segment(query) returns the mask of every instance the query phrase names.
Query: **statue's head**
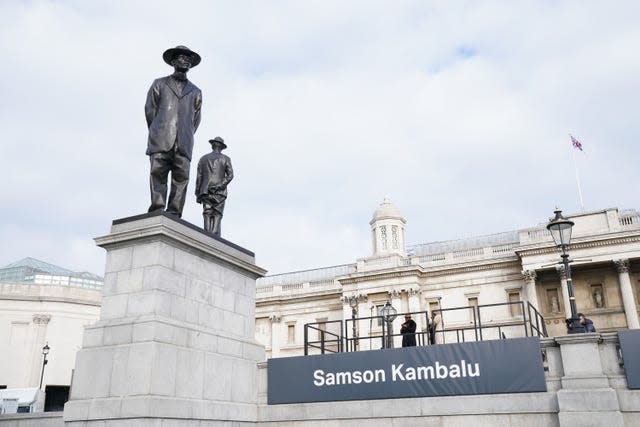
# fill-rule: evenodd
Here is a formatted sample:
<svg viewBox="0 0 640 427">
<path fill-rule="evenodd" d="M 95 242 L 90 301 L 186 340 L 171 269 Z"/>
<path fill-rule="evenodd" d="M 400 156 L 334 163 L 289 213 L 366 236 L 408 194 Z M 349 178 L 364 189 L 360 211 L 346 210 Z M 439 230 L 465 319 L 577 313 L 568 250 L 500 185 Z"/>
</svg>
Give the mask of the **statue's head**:
<svg viewBox="0 0 640 427">
<path fill-rule="evenodd" d="M 187 72 L 191 68 L 196 66 L 200 63 L 201 59 L 200 55 L 186 47 L 181 45 L 174 48 L 169 49 L 164 52 L 163 58 L 166 63 L 174 67 L 176 71 Z"/>
<path fill-rule="evenodd" d="M 219 149 L 220 151 L 227 148 L 227 146 L 224 141 L 224 139 L 219 136 L 215 138 L 208 141 L 211 145 L 213 149 Z"/>
</svg>

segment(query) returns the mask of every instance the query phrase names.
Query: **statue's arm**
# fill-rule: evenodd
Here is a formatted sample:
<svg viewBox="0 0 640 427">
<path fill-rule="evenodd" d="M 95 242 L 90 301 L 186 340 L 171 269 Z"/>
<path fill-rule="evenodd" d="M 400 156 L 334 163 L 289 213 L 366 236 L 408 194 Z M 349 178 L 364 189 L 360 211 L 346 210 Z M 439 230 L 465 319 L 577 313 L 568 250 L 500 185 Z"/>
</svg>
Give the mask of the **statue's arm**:
<svg viewBox="0 0 640 427">
<path fill-rule="evenodd" d="M 201 160 L 198 164 L 197 171 L 196 183 L 195 188 L 195 193 L 197 200 L 198 203 L 200 203 L 199 192 L 201 184 L 202 178 L 202 169 L 201 164 Z"/>
<path fill-rule="evenodd" d="M 160 90 L 159 85 L 157 79 L 152 85 L 148 92 L 146 101 L 145 106 L 145 114 L 148 127 L 150 127 L 153 121 L 157 114 L 160 95 Z"/>
<path fill-rule="evenodd" d="M 234 176 L 231 160 L 228 157 L 226 162 L 225 169 L 225 181 L 223 187 L 225 187 L 233 180 Z"/>
<path fill-rule="evenodd" d="M 194 132 L 196 131 L 199 126 L 201 119 L 202 96 L 202 95 L 201 91 L 197 91 L 199 92 L 195 98 L 194 105 Z"/>
</svg>

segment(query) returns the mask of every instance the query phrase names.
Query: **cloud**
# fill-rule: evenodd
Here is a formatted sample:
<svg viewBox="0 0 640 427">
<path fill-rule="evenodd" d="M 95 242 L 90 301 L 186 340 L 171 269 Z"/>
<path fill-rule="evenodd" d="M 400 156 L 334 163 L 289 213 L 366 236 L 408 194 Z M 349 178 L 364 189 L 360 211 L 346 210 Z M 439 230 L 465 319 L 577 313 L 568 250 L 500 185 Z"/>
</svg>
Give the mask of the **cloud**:
<svg viewBox="0 0 640 427">
<path fill-rule="evenodd" d="M 0 105 L 3 169 L 1 227 L 0 266 L 29 255 L 70 268 L 102 273 L 103 250 L 92 246 L 91 238 L 107 233 L 111 219 L 144 213 L 149 204 L 144 100 L 151 81 L 172 71 L 160 60 L 163 49 L 183 43 L 202 54 L 203 62 L 190 72 L 190 79 L 204 91 L 203 122 L 197 133 L 194 159 L 208 152 L 207 139 L 221 134 L 228 143 L 237 178 L 230 185 L 222 235 L 256 252 L 259 263 L 273 273 L 350 262 L 369 253 L 369 219 L 382 198 L 388 194 L 407 219 L 407 242 L 418 243 L 498 232 L 534 225 L 548 217 L 557 203 L 569 212 L 580 211 L 568 132 L 582 140 L 586 154 L 577 157 L 586 209 L 637 208 L 637 196 L 626 183 L 638 182 L 640 173 L 631 160 L 640 156 L 635 95 L 639 90 L 640 59 L 632 53 L 640 46 L 640 7 L 634 2 L 620 2 L 615 9 L 598 3 L 554 2 L 306 2 L 182 2 L 178 9 L 172 2 L 126 2 L 34 1 L 2 4 L 4 24 L 0 30 L 0 88 L 5 100 Z M 183 217 L 198 225 L 201 221 L 200 206 L 189 198 Z"/>
</svg>

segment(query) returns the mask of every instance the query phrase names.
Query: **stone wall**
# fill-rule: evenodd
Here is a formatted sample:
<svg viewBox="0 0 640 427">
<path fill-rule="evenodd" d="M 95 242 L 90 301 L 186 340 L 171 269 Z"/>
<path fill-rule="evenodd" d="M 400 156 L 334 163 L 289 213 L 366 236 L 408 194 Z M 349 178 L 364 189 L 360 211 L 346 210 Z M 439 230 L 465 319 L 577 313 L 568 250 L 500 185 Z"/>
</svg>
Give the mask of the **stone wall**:
<svg viewBox="0 0 640 427">
<path fill-rule="evenodd" d="M 628 390 L 621 360 L 618 355 L 618 333 L 594 333 L 543 339 L 541 345 L 545 362 L 547 393 L 532 393 L 441 397 L 295 404 L 266 406 L 266 363 L 261 365 L 259 383 L 259 414 L 260 426 L 325 426 L 337 427 L 366 425 L 387 426 L 515 426 L 631 426 L 640 425 L 640 390 Z"/>
<path fill-rule="evenodd" d="M 0 427 L 63 427 L 64 423 L 62 415 L 62 412 L 53 412 L 49 413 L 21 414 L 8 414 L 0 415 Z"/>
<path fill-rule="evenodd" d="M 616 333 L 594 333 L 543 339 L 541 343 L 546 373 L 547 392 L 534 393 L 437 397 L 276 405 L 267 405 L 267 374 L 266 363 L 259 364 L 257 383 L 258 390 L 257 423 L 226 423 L 222 420 L 182 420 L 180 425 L 204 427 L 215 426 L 246 426 L 282 427 L 286 426 L 341 427 L 369 425 L 393 427 L 408 426 L 436 426 L 443 427 L 466 426 L 635 426 L 640 425 L 640 390 L 627 390 L 623 366 L 618 351 L 618 338 Z M 32 415 L 18 416 L 0 416 L 0 427 L 45 426 L 62 426 L 62 414 L 41 414 L 42 419 Z M 173 425 L 174 420 L 157 421 L 157 427 Z"/>
</svg>

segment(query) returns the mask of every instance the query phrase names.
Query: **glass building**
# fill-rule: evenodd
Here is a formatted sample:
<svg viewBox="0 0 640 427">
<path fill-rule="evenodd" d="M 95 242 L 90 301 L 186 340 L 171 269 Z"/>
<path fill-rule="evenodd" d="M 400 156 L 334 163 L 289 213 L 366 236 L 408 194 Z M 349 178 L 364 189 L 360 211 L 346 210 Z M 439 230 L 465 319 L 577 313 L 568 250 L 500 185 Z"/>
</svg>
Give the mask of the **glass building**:
<svg viewBox="0 0 640 427">
<path fill-rule="evenodd" d="M 102 288 L 104 282 L 104 278 L 88 272 L 76 272 L 29 257 L 12 263 L 0 268 L 0 282 L 25 283 L 30 283 L 46 285 L 56 285 L 98 289 Z"/>
</svg>

